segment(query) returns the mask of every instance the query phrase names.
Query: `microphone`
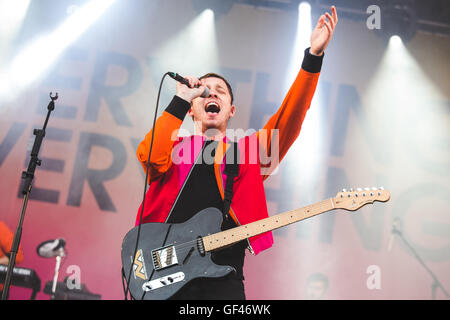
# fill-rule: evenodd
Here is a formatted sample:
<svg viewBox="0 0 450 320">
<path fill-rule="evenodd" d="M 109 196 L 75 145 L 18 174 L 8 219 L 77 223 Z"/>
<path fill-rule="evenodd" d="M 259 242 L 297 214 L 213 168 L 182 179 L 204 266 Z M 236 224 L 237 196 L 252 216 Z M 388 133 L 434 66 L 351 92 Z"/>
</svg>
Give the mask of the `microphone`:
<svg viewBox="0 0 450 320">
<path fill-rule="evenodd" d="M 193 88 L 190 85 L 188 80 L 182 76 L 177 73 L 172 72 L 168 72 L 168 75 L 175 80 L 189 87 L 189 88 Z M 209 96 L 209 88 L 207 87 L 206 86 L 204 91 L 201 95 L 201 97 L 205 98 Z"/>
<path fill-rule="evenodd" d="M 394 218 L 392 225 L 392 228 L 390 237 L 388 245 L 388 251 L 389 253 L 392 249 L 392 247 L 394 240 L 395 233 L 398 233 L 397 225 L 398 226 L 400 221 L 399 218 Z"/>
<path fill-rule="evenodd" d="M 45 258 L 50 258 L 58 256 L 65 256 L 64 249 L 66 243 L 64 239 L 62 238 L 57 238 L 59 239 L 45 241 L 40 244 L 37 248 L 36 250 L 38 255 Z"/>
</svg>

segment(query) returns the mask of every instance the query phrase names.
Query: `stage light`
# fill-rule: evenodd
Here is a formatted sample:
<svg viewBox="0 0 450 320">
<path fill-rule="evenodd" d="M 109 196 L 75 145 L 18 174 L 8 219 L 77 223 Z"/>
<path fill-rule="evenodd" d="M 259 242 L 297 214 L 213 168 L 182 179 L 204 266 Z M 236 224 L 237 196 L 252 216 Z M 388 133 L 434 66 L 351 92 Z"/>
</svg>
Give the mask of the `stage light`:
<svg viewBox="0 0 450 320">
<path fill-rule="evenodd" d="M 401 37 L 397 35 L 392 35 L 394 36 L 391 36 L 389 41 L 389 45 L 394 47 L 395 48 L 399 48 L 397 47 L 402 46 L 403 43 Z"/>
<path fill-rule="evenodd" d="M 381 29 L 377 30 L 375 29 L 376 34 L 386 39 L 390 39 L 391 36 L 396 35 L 400 36 L 403 42 L 405 43 L 411 40 L 417 32 L 417 16 L 415 7 L 412 5 L 410 0 L 393 0 L 381 7 L 381 19 L 382 17 Z"/>
<path fill-rule="evenodd" d="M 404 44 L 404 39 L 397 36 L 392 36 L 381 61 L 365 90 L 361 92 L 362 101 L 370 122 L 369 130 L 375 132 L 377 128 L 383 128 L 383 133 L 376 133 L 388 137 L 395 137 L 391 143 L 395 151 L 392 152 L 392 172 L 398 172 L 397 178 L 402 176 L 401 172 L 406 172 L 404 166 L 413 153 L 418 158 L 417 163 L 429 163 L 429 170 L 442 170 L 444 162 L 446 149 L 439 146 L 438 141 L 445 141 L 449 131 L 448 108 L 446 92 L 439 89 L 439 85 L 433 82 L 425 72 L 420 64 Z M 408 187 L 407 183 L 400 179 L 398 182 L 400 187 Z M 369 126 L 365 122 L 361 126 Z"/>
<path fill-rule="evenodd" d="M 208 8 L 209 9 L 205 9 L 203 13 L 204 17 L 204 18 L 206 21 L 210 21 L 214 19 L 214 11 L 212 9 Z"/>
<path fill-rule="evenodd" d="M 230 11 L 235 1 L 233 0 L 192 0 L 192 5 L 193 7 L 196 11 L 201 13 L 208 9 L 213 11 L 216 19 L 221 16 L 225 15 L 226 14 Z"/>
<path fill-rule="evenodd" d="M 300 3 L 298 8 L 300 15 L 306 14 L 305 15 L 312 13 L 311 12 L 311 5 L 307 2 L 304 1 Z"/>
<path fill-rule="evenodd" d="M 162 46 L 156 50 L 156 55 L 161 61 L 160 63 L 168 67 L 168 70 L 173 70 L 181 74 L 201 75 L 217 68 L 218 64 L 218 53 L 214 18 L 215 14 L 211 9 L 206 9 L 187 25 L 180 29 L 179 33 L 162 44 Z"/>
<path fill-rule="evenodd" d="M 204 74 L 211 72 L 219 72 L 219 58 L 217 41 L 216 37 L 215 14 L 211 9 L 205 9 L 186 26 L 183 26 L 177 34 L 162 44 L 155 52 L 154 56 L 156 59 L 151 67 L 158 70 L 161 74 L 168 71 L 173 71 L 185 76 L 189 75 L 199 77 Z M 193 134 L 193 121 L 187 116 L 181 128 Z M 168 81 L 167 85 L 170 89 L 166 92 L 175 92 L 175 82 Z"/>
<path fill-rule="evenodd" d="M 18 93 L 22 89 L 29 85 L 37 79 L 56 59 L 62 52 L 66 48 L 72 43 L 92 25 L 112 4 L 116 0 L 91 0 L 89 3 L 79 9 L 67 18 L 56 30 L 49 34 L 40 37 L 27 47 L 14 58 L 7 73 L 2 72 L 0 82 L 0 95 L 4 95 L 10 92 Z"/>
<path fill-rule="evenodd" d="M 11 45 L 16 35 L 22 24 L 23 19 L 26 13 L 29 6 L 30 0 L 17 0 L 13 1 L 9 0 L 0 0 L 0 65 L 4 64 L 10 49 Z"/>
<path fill-rule="evenodd" d="M 12 33 L 14 34 L 20 26 L 23 19 L 28 8 L 30 1 L 28 0 L 13 0 L 15 1 L 7 0 L 0 0 L 0 34 L 2 38 L 7 35 Z"/>
</svg>

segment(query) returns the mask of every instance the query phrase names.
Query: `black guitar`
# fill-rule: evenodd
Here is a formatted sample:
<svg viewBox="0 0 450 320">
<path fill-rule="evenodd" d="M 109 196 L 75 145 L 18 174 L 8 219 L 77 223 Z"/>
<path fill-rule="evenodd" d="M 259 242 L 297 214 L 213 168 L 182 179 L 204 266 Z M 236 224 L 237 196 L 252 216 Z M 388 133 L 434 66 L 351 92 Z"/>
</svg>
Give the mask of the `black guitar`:
<svg viewBox="0 0 450 320">
<path fill-rule="evenodd" d="M 376 201 L 384 202 L 389 200 L 390 196 L 389 192 L 381 188 L 359 189 L 339 192 L 336 196 L 309 206 L 286 212 L 244 225 L 239 226 L 225 231 L 221 231 L 222 217 L 221 211 L 215 208 L 208 208 L 201 211 L 186 222 L 177 224 L 151 223 L 142 224 L 137 253 L 133 256 L 135 250 L 138 226 L 128 232 L 123 241 L 122 248 L 122 261 L 126 280 L 128 281 L 129 270 L 132 268 L 129 290 L 133 299 L 158 300 L 170 298 L 189 281 L 201 277 L 222 277 L 234 271 L 233 267 L 214 264 L 211 259 L 211 251 L 231 245 L 247 238 L 291 224 L 334 209 L 343 209 L 354 211 L 367 204 Z"/>
</svg>

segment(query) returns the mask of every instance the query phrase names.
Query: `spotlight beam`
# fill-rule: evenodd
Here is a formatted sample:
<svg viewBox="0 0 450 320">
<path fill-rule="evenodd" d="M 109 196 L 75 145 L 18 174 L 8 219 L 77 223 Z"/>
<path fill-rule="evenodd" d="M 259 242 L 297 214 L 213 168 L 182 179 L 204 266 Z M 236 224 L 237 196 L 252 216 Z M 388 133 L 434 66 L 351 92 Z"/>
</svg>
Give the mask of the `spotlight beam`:
<svg viewBox="0 0 450 320">
<path fill-rule="evenodd" d="M 0 98 L 13 92 L 16 94 L 28 86 L 38 78 L 56 59 L 61 53 L 93 24 L 112 4 L 116 0 L 92 0 L 87 4 L 78 10 L 68 18 L 64 23 L 51 33 L 40 37 L 15 57 L 12 62 L 10 68 L 6 72 L 2 72 L 0 76 Z"/>
<path fill-rule="evenodd" d="M 293 50 L 286 83 L 285 86 L 287 90 L 295 79 L 299 70 L 300 70 L 304 50 L 310 46 L 310 36 L 312 31 L 311 16 L 311 7 L 309 3 L 305 2 L 301 2 L 298 7 L 298 19 L 295 42 Z"/>
<path fill-rule="evenodd" d="M 321 125 L 319 120 L 322 119 L 319 100 L 320 98 L 320 93 L 316 92 L 306 119 L 303 124 L 299 138 L 295 141 L 290 150 L 290 155 L 295 163 L 291 162 L 292 167 L 289 169 L 303 177 L 304 181 L 312 182 L 317 175 L 317 171 L 321 163 L 320 147 L 323 139 L 320 129 Z M 300 70 L 304 55 L 304 50 L 310 46 L 310 38 L 312 31 L 311 8 L 310 4 L 306 2 L 301 2 L 298 7 L 298 20 L 296 37 L 291 60 L 286 79 L 286 91 L 290 88 Z M 299 166 L 298 158 L 299 158 L 302 165 Z M 309 157 L 303 157 L 306 153 Z"/>
</svg>

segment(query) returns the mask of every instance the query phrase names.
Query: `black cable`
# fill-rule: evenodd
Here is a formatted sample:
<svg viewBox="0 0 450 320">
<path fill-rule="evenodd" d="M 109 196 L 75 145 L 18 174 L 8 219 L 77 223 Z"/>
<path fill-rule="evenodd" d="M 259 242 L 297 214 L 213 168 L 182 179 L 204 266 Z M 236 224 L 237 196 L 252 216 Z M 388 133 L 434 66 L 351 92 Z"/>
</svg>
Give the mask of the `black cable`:
<svg viewBox="0 0 450 320">
<path fill-rule="evenodd" d="M 145 206 L 145 200 L 146 196 L 148 179 L 150 163 L 150 158 L 152 150 L 154 137 L 155 128 L 158 111 L 159 102 L 162 85 L 165 78 L 170 72 L 166 72 L 163 76 L 161 80 L 158 92 L 154 117 L 152 129 L 151 141 L 150 146 L 148 158 L 146 168 L 146 174 L 145 178 L 143 198 L 139 222 L 137 234 L 136 244 L 133 256 L 132 257 L 132 262 L 130 266 L 127 283 L 124 289 L 125 300 L 127 300 L 127 296 L 129 291 L 129 285 L 131 277 L 131 274 L 133 267 L 134 260 L 137 252 L 142 222 L 144 208 Z"/>
</svg>

